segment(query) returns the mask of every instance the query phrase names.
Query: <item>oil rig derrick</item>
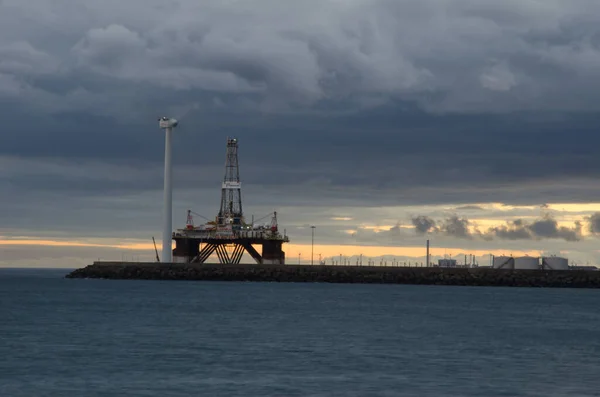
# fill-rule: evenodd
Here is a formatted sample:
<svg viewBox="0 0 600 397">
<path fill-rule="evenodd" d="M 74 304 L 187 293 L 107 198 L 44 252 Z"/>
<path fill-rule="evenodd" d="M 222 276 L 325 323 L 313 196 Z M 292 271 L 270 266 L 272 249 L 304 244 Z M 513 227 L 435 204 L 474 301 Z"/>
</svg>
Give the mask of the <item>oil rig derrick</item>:
<svg viewBox="0 0 600 397">
<path fill-rule="evenodd" d="M 173 261 L 181 263 L 205 263 L 214 253 L 221 264 L 239 264 L 245 251 L 259 264 L 285 264 L 285 254 L 282 248 L 283 243 L 289 242 L 289 238 L 278 231 L 277 212 L 273 213 L 270 224 L 264 225 L 247 224 L 243 216 L 238 157 L 238 140 L 234 138 L 227 138 L 227 144 L 225 170 L 225 176 L 222 184 L 220 208 L 215 220 L 199 226 L 194 225 L 192 212 L 188 211 L 185 229 L 179 229 L 172 234 L 175 245 L 173 252 Z M 260 254 L 254 246 L 262 246 Z"/>
</svg>

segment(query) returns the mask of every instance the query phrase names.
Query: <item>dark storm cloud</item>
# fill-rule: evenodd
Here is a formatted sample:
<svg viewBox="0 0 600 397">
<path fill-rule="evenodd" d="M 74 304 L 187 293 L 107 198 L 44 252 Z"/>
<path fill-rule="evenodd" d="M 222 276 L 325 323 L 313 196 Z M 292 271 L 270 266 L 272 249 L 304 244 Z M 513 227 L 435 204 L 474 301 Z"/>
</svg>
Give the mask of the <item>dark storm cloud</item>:
<svg viewBox="0 0 600 397">
<path fill-rule="evenodd" d="M 18 79 L 21 75 L 44 76 L 57 69 L 66 81 L 76 72 L 89 78 L 79 81 L 84 88 L 92 78 L 106 77 L 113 81 L 114 86 L 140 83 L 163 92 L 229 94 L 251 94 L 250 101 L 263 110 L 288 109 L 288 105 L 312 105 L 326 101 L 371 107 L 395 97 L 434 111 L 507 110 L 538 109 L 556 105 L 547 102 L 560 96 L 545 78 L 563 76 L 571 69 L 580 70 L 581 80 L 573 80 L 563 90 L 573 95 L 572 87 L 583 84 L 585 75 L 594 72 L 586 63 L 593 48 L 576 46 L 589 40 L 581 26 L 595 26 L 593 18 L 578 19 L 565 17 L 581 9 L 565 4 L 541 5 L 530 1 L 506 2 L 502 5 L 474 5 L 467 1 L 425 1 L 420 5 L 387 1 L 353 2 L 305 2 L 295 5 L 259 1 L 250 6 L 179 0 L 166 9 L 161 2 L 128 2 L 120 5 L 91 0 L 71 13 L 68 21 L 59 21 L 71 2 L 55 3 L 31 2 L 20 4 L 12 1 L 5 3 L 4 18 L 6 50 L 16 60 L 3 67 Z M 25 18 L 50 24 L 63 22 L 60 33 L 32 27 L 24 31 L 17 21 Z M 42 69 L 35 60 L 49 58 Z M 561 96 L 562 107 L 572 103 Z M 595 3 L 589 3 L 591 9 L 599 9 Z M 21 69 L 14 73 L 16 61 Z M 542 97 L 540 89 L 550 94 Z"/>
<path fill-rule="evenodd" d="M 600 176 L 600 161 L 594 149 L 600 142 L 596 130 L 600 74 L 597 36 L 600 2 L 582 2 L 511 0 L 496 4 L 457 0 L 427 0 L 419 2 L 370 1 L 236 2 L 176 0 L 168 4 L 160 0 L 131 0 L 126 2 L 86 1 L 6 0 L 0 3 L 0 115 L 5 133 L 0 134 L 1 183 L 11 186 L 14 196 L 0 198 L 6 209 L 26 193 L 31 206 L 53 193 L 88 198 L 143 194 L 149 197 L 162 188 L 163 135 L 156 126 L 156 117 L 165 113 L 182 119 L 174 140 L 176 186 L 181 195 L 196 201 L 190 190 L 196 189 L 203 198 L 218 188 L 223 170 L 225 136 L 239 137 L 243 184 L 254 192 L 249 196 L 266 206 L 327 204 L 332 206 L 454 204 L 485 202 L 538 203 L 546 201 L 582 202 L 600 193 L 586 181 Z M 455 236 L 466 236 L 466 225 L 459 218 L 423 228 Z M 538 224 L 537 233 L 556 233 Z"/>
</svg>

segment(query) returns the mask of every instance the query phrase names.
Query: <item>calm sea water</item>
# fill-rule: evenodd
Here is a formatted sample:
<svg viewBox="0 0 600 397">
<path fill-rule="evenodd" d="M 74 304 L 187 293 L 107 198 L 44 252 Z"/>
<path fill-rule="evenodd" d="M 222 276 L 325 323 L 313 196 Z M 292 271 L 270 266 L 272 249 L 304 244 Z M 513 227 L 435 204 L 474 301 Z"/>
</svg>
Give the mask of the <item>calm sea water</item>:
<svg viewBox="0 0 600 397">
<path fill-rule="evenodd" d="M 78 280 L 63 279 L 66 270 L 22 270 L 0 269 L 0 396 L 331 396 L 598 396 L 600 392 L 600 291 L 580 290 L 359 285 Z"/>
</svg>

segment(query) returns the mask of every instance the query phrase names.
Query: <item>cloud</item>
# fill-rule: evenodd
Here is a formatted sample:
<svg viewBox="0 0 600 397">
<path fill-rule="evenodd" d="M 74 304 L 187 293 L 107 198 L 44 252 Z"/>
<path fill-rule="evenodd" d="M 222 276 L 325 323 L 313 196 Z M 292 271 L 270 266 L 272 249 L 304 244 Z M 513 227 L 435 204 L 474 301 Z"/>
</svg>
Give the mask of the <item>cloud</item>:
<svg viewBox="0 0 600 397">
<path fill-rule="evenodd" d="M 589 225 L 589 231 L 594 234 L 600 234 L 600 213 L 597 212 L 586 218 L 588 219 Z"/>
<path fill-rule="evenodd" d="M 505 62 L 502 63 L 496 64 L 487 69 L 480 77 L 480 82 L 483 87 L 494 91 L 508 91 L 512 88 L 517 85 L 516 79 Z"/>
<path fill-rule="evenodd" d="M 581 223 L 576 222 L 574 227 L 570 228 L 562 226 L 559 227 L 557 221 L 549 217 L 537 221 L 528 226 L 528 227 L 534 235 L 540 238 L 559 238 L 568 241 L 576 241 L 580 239 L 581 227 Z"/>
<path fill-rule="evenodd" d="M 468 219 L 459 217 L 455 215 L 450 216 L 440 221 L 436 221 L 428 216 L 420 215 L 411 218 L 412 225 L 414 226 L 416 233 L 422 235 L 428 233 L 440 234 L 445 236 L 466 239 L 471 239 L 472 237 L 470 230 L 469 230 L 471 223 Z"/>
<path fill-rule="evenodd" d="M 576 221 L 572 227 L 559 226 L 557 221 L 549 215 L 544 216 L 543 218 L 528 222 L 521 219 L 509 220 L 503 225 L 490 227 L 485 231 L 481 232 L 476 223 L 468 219 L 459 217 L 455 215 L 450 216 L 440 221 L 436 221 L 426 216 L 421 215 L 412 218 L 412 222 L 415 227 L 416 234 L 433 233 L 463 239 L 471 239 L 478 238 L 489 241 L 494 239 L 505 240 L 528 240 L 561 239 L 567 241 L 578 241 L 582 239 L 582 222 Z"/>
<path fill-rule="evenodd" d="M 530 223 L 526 223 L 522 220 L 509 221 L 506 225 L 490 228 L 487 235 L 490 236 L 508 240 L 531 239 L 562 239 L 566 241 L 578 241 L 582 238 L 581 233 L 582 226 L 580 222 L 575 222 L 573 227 L 558 226 L 558 222 L 550 216 L 547 216 L 542 219 L 537 220 Z"/>
<path fill-rule="evenodd" d="M 332 217 L 329 219 L 336 221 L 350 221 L 354 219 L 352 217 L 348 217 L 338 216 L 336 217 Z"/>
<path fill-rule="evenodd" d="M 439 229 L 444 235 L 451 237 L 463 238 L 468 239 L 472 238 L 471 233 L 469 230 L 469 227 L 471 223 L 468 219 L 462 218 L 454 215 L 444 220 Z"/>
<path fill-rule="evenodd" d="M 4 44 L 0 48 L 0 73 L 9 74 L 14 76 L 18 75 L 31 77 L 50 74 L 58 72 L 59 61 L 47 53 L 35 48 L 29 43 L 25 41 L 15 41 L 15 42 Z"/>
<path fill-rule="evenodd" d="M 330 101 L 345 102 L 355 108 L 368 103 L 387 103 L 398 100 L 414 103 L 429 111 L 446 112 L 496 111 L 567 108 L 596 109 L 595 101 L 581 101 L 596 91 L 593 83 L 600 57 L 584 27 L 594 27 L 598 20 L 592 17 L 600 8 L 595 2 L 586 1 L 587 13 L 579 6 L 552 1 L 542 6 L 536 1 L 528 0 L 474 5 L 468 0 L 424 0 L 417 5 L 386 1 L 308 1 L 291 6 L 264 0 L 250 6 L 235 2 L 175 0 L 167 7 L 163 2 L 135 0 L 121 3 L 93 0 L 76 6 L 78 13 L 66 13 L 74 6 L 69 0 L 50 4 L 39 1 L 22 2 L 6 1 L 2 3 L 1 33 L 5 44 L 3 62 L 13 78 L 33 86 L 40 82 L 25 79 L 35 68 L 60 69 L 60 77 L 66 84 L 76 76 L 82 88 L 89 88 L 98 77 L 116 89 L 115 100 L 134 82 L 176 91 L 202 90 L 217 93 L 248 94 L 264 111 L 291 110 L 290 105 L 311 107 Z M 568 82 L 556 78 L 570 76 Z"/>
<path fill-rule="evenodd" d="M 137 32 L 132 31 L 121 25 L 112 24 L 106 27 L 90 29 L 80 41 L 76 43 L 72 50 L 75 59 L 78 67 L 88 67 L 92 70 L 101 73 L 118 72 L 129 62 L 144 55 L 144 51 L 147 45 Z"/>
<path fill-rule="evenodd" d="M 484 209 L 484 208 L 478 205 L 463 205 L 465 206 L 460 206 L 455 209 L 458 211 L 483 211 Z"/>
<path fill-rule="evenodd" d="M 488 239 L 492 239 L 495 237 L 502 240 L 529 240 L 533 238 L 533 236 L 531 232 L 521 219 L 516 219 L 518 220 L 509 221 L 504 225 L 494 227 L 490 228 L 484 238 Z"/>
<path fill-rule="evenodd" d="M 374 243 L 405 244 L 402 239 L 420 244 L 419 235 L 403 226 L 392 230 L 398 219 L 411 219 L 410 214 L 429 214 L 411 223 L 419 234 L 433 234 L 441 245 L 456 239 L 469 246 L 536 241 L 549 250 L 557 241 L 543 243 L 551 238 L 576 239 L 575 224 L 565 228 L 546 219 L 530 220 L 540 215 L 522 207 L 508 210 L 483 205 L 488 202 L 535 206 L 542 202 L 583 203 L 599 197 L 600 160 L 594 148 L 600 143 L 597 133 L 600 71 L 594 32 L 600 18 L 600 2 L 588 0 L 575 3 L 560 1 L 509 0 L 495 3 L 466 0 L 425 0 L 418 2 L 309 0 L 292 4 L 268 0 L 241 2 L 174 0 L 85 1 L 3 0 L 0 4 L 0 115 L 5 133 L 0 135 L 0 211 L 4 229 L 16 233 L 44 229 L 44 233 L 133 235 L 146 241 L 160 222 L 163 140 L 155 118 L 163 113 L 182 119 L 173 141 L 176 215 L 190 208 L 212 217 L 219 202 L 225 137 L 238 136 L 245 207 L 259 213 L 277 210 L 290 229 L 306 223 L 320 224 L 321 237 L 332 243 L 346 243 L 351 237 L 342 231 L 351 229 Z M 523 220 L 526 226 L 509 223 L 491 232 L 477 223 L 483 218 Z M 469 211 L 466 218 L 449 216 L 447 211 Z M 367 228 L 384 225 L 391 233 Z"/>
<path fill-rule="evenodd" d="M 354 230 L 349 231 L 353 242 L 363 244 L 368 243 L 374 245 L 384 245 L 386 244 L 397 245 L 401 243 L 406 233 L 403 229 L 401 223 L 397 222 L 394 226 L 378 226 L 380 225 L 372 226 L 362 225 L 356 226 Z"/>
<path fill-rule="evenodd" d="M 410 219 L 417 233 L 421 234 L 425 234 L 425 233 L 437 231 L 436 222 L 432 219 L 426 216 L 421 215 Z"/>
</svg>

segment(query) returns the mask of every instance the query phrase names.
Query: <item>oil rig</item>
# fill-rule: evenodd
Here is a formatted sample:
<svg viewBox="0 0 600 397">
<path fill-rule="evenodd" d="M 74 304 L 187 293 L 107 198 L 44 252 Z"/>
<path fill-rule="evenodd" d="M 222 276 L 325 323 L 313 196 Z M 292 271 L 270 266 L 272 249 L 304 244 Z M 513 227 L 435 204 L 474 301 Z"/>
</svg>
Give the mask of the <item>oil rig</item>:
<svg viewBox="0 0 600 397">
<path fill-rule="evenodd" d="M 285 232 L 281 234 L 278 229 L 277 218 L 277 213 L 273 212 L 270 224 L 255 225 L 253 220 L 250 224 L 245 222 L 242 209 L 241 184 L 239 175 L 238 152 L 238 140 L 234 138 L 227 138 L 225 173 L 222 185 L 220 209 L 214 221 L 210 221 L 202 225 L 195 226 L 192 211 L 188 210 L 186 225 L 184 229 L 178 229 L 172 234 L 172 238 L 175 242 L 175 247 L 172 252 L 173 256 L 173 262 L 184 263 L 205 263 L 214 252 L 221 264 L 239 264 L 245 251 L 259 264 L 285 264 L 285 254 L 282 248 L 283 243 L 290 242 Z M 254 246 L 262 246 L 260 254 Z"/>
</svg>

